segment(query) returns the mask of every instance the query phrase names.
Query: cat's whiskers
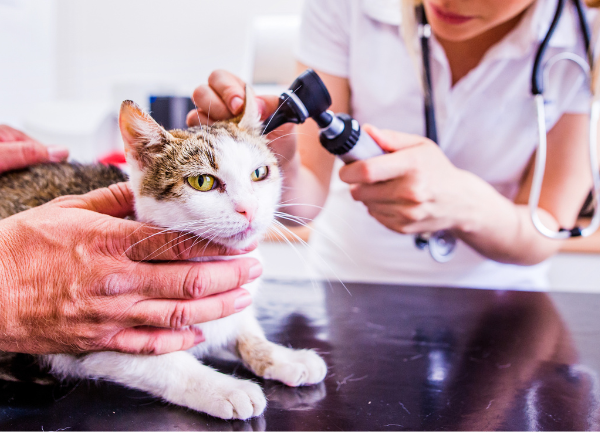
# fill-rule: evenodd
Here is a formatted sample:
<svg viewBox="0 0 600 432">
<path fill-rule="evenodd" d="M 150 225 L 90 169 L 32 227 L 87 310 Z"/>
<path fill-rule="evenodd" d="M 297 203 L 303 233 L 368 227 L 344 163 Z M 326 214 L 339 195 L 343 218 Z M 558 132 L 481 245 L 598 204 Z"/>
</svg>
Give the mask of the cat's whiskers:
<svg viewBox="0 0 600 432">
<path fill-rule="evenodd" d="M 301 253 L 295 245 L 281 230 L 280 227 L 296 238 L 297 241 L 310 253 L 312 249 L 309 244 L 305 242 L 300 238 L 292 232 L 284 225 L 278 222 L 279 227 L 274 226 L 275 231 L 300 257 L 305 264 L 306 268 L 311 268 L 311 265 L 304 258 Z M 314 272 L 310 271 L 309 270 L 308 275 L 314 290 L 318 288 L 317 280 L 313 276 Z M 328 278 L 324 278 L 328 285 L 331 291 L 333 287 L 331 280 Z M 351 295 L 348 289 L 337 275 L 334 275 L 347 291 Z"/>
<path fill-rule="evenodd" d="M 315 251 L 311 249 L 309 244 L 279 221 L 275 219 L 274 222 L 277 226 L 285 230 L 301 244 L 312 252 L 317 254 L 321 260 L 328 268 L 334 276 L 346 290 L 350 295 L 352 295 L 350 291 L 336 273 L 330 265 Z M 290 243 L 289 239 L 285 239 Z"/>
<path fill-rule="evenodd" d="M 309 224 L 305 222 L 305 220 L 312 221 L 310 218 L 301 218 L 303 217 L 289 215 L 289 214 L 276 211 L 274 214 L 277 218 L 288 220 L 306 228 L 307 228 L 313 232 L 318 232 L 315 228 Z M 322 235 L 328 240 L 344 254 L 352 263 L 357 264 L 355 261 L 336 241 L 326 234 L 320 231 L 318 231 L 320 235 Z M 285 228 L 289 231 L 287 227 Z"/>
<path fill-rule="evenodd" d="M 310 268 L 310 265 L 303 255 L 298 249 L 294 243 L 290 241 L 290 240 L 281 230 L 276 224 L 272 228 L 272 232 L 275 234 L 292 248 L 292 249 L 298 256 L 304 264 L 306 268 Z M 313 276 L 311 272 L 308 272 L 308 277 L 314 290 L 317 291 L 318 289 L 318 285 L 317 281 Z M 328 281 L 329 284 L 331 288 L 331 283 Z"/>
<path fill-rule="evenodd" d="M 171 227 L 165 228 L 157 232 L 142 239 L 131 245 L 123 252 L 122 257 L 134 247 L 140 243 L 148 240 L 155 236 L 160 235 L 166 233 L 178 233 L 192 225 L 197 223 L 197 221 L 189 221 L 184 223 L 178 224 Z M 149 224 L 145 224 L 144 226 L 148 226 L 153 227 Z M 189 234 L 194 235 L 186 231 L 185 234 Z M 165 245 L 161 246 L 164 247 Z"/>
<path fill-rule="evenodd" d="M 177 236 L 174 240 L 159 247 L 153 252 L 145 257 L 142 261 L 149 261 L 158 256 L 162 253 L 174 248 L 175 248 L 186 241 L 195 238 L 194 234 L 185 232 Z M 174 245 L 170 243 L 176 242 Z M 177 256 L 178 256 L 182 253 L 180 252 Z M 183 240 L 179 239 L 183 238 Z"/>
</svg>

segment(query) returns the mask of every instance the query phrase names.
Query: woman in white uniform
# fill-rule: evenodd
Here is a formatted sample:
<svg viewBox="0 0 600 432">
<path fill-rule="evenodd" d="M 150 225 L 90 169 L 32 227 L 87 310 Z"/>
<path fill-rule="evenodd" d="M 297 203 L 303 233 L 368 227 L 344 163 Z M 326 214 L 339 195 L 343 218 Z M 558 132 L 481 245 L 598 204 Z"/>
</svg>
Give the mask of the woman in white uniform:
<svg viewBox="0 0 600 432">
<path fill-rule="evenodd" d="M 412 15 L 401 21 L 399 0 L 306 0 L 298 54 L 300 71 L 310 67 L 317 71 L 332 94 L 333 112 L 350 112 L 388 154 L 344 166 L 320 146 L 316 124 L 309 122 L 297 128 L 287 125 L 272 134 L 283 137 L 273 143 L 286 178 L 282 202 L 310 205 L 287 205 L 282 209 L 293 215 L 317 220 L 311 241 L 320 269 L 330 277 L 358 281 L 499 288 L 543 289 L 546 285 L 546 259 L 558 251 L 561 242 L 540 236 L 531 222 L 527 206 L 537 135 L 535 106 L 529 89 L 534 54 L 552 19 L 557 0 L 423 0 L 423 6 L 433 32 L 431 44 L 431 73 L 439 146 L 424 137 L 423 94 L 413 52 L 418 52 L 416 33 L 408 35 L 410 48 L 401 34 L 412 27 Z M 540 216 L 549 228 L 572 227 L 591 185 L 586 150 L 590 96 L 589 85 L 578 67 L 563 61 L 553 68 L 545 90 L 548 151 L 546 174 L 539 205 Z M 193 97 L 201 113 L 210 112 L 211 121 L 229 117 L 240 112 L 244 95 L 243 82 L 225 71 L 213 72 L 208 84 L 197 88 Z M 460 240 L 454 258 L 441 265 L 414 246 L 414 234 L 448 229 Z M 585 55 L 574 13 L 568 6 L 550 43 L 547 56 L 566 51 Z M 260 99 L 264 119 L 277 107 L 277 96 Z M 187 116 L 190 124 L 199 123 L 195 112 Z"/>
</svg>

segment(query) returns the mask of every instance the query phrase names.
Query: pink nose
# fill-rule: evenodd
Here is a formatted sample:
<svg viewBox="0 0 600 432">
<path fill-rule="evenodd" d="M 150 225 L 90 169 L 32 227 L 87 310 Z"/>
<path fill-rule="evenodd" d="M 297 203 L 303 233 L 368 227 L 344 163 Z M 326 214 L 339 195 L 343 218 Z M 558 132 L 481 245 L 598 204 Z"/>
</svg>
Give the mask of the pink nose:
<svg viewBox="0 0 600 432">
<path fill-rule="evenodd" d="M 248 221 L 250 223 L 252 222 L 255 216 L 256 212 L 256 205 L 255 205 L 248 203 L 238 203 L 235 207 L 236 212 L 237 212 L 245 217 Z"/>
</svg>

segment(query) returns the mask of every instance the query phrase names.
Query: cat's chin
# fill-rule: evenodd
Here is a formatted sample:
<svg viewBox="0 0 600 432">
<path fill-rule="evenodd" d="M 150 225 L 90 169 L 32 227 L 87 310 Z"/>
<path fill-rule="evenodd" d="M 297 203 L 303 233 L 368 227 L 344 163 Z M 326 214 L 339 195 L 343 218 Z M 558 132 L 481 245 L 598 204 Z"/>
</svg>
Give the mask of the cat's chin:
<svg viewBox="0 0 600 432">
<path fill-rule="evenodd" d="M 244 249 L 248 247 L 252 244 L 257 242 L 263 237 L 262 233 L 254 233 L 250 235 L 239 234 L 230 237 L 222 238 L 215 238 L 212 242 L 218 243 L 229 248 L 236 249 Z"/>
</svg>

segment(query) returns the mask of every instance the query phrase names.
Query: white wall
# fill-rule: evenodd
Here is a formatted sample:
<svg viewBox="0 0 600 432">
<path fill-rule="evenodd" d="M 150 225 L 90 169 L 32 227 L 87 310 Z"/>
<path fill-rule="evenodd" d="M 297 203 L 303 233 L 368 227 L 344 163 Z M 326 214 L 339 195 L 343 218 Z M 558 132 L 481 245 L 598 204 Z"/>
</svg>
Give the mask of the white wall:
<svg viewBox="0 0 600 432">
<path fill-rule="evenodd" d="M 184 93 L 189 94 L 197 84 L 204 82 L 212 70 L 222 68 L 241 74 L 244 61 L 248 26 L 256 15 L 298 14 L 302 6 L 302 0 L 57 0 L 58 10 L 58 70 L 57 93 L 60 98 L 79 99 L 107 99 L 113 82 L 138 80 L 171 83 Z"/>
<path fill-rule="evenodd" d="M 56 49 L 56 15 L 55 0 L 0 0 L 0 123 L 7 123 L 20 126 L 23 116 L 33 104 L 53 99 L 56 94 L 56 77 L 55 73 Z"/>
<path fill-rule="evenodd" d="M 137 83 L 165 83 L 167 88 L 183 94 L 190 94 L 195 86 L 205 81 L 212 70 L 223 67 L 241 75 L 246 57 L 246 41 L 252 20 L 259 15 L 299 14 L 303 0 L 0 0 L 0 122 L 22 127 L 26 115 L 32 106 L 55 99 L 89 102 L 116 103 L 111 95 L 114 82 Z"/>
</svg>

